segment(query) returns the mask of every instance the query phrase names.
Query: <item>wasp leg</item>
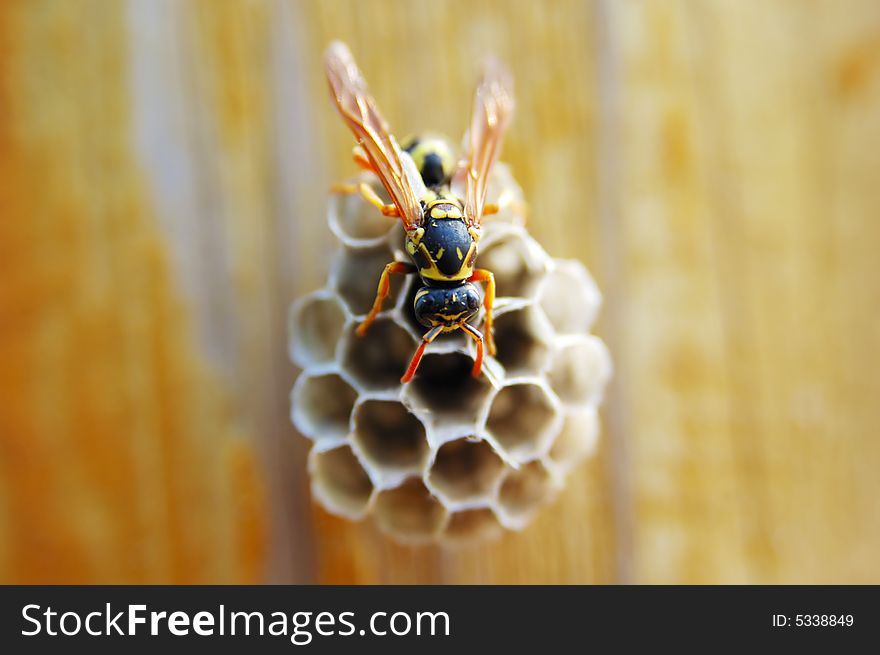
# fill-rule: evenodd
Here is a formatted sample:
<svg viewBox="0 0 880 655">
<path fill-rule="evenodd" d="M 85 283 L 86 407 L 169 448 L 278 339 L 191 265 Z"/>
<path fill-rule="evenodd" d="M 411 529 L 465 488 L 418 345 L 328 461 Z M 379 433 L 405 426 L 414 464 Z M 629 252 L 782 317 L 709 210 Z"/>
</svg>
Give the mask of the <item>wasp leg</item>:
<svg viewBox="0 0 880 655">
<path fill-rule="evenodd" d="M 466 323 L 460 325 L 461 329 L 472 337 L 476 343 L 477 353 L 471 373 L 472 377 L 476 378 L 479 377 L 482 368 L 484 345 L 484 339 L 482 334 L 477 329 Z"/>
<path fill-rule="evenodd" d="M 335 184 L 331 186 L 331 192 L 342 194 L 351 194 L 358 193 L 368 202 L 376 207 L 383 215 L 391 217 L 396 217 L 400 215 L 395 204 L 385 204 L 372 187 L 363 182 L 357 185 L 343 184 Z"/>
<path fill-rule="evenodd" d="M 352 156 L 354 161 L 361 169 L 375 173 L 375 170 L 367 158 L 363 150 L 360 146 L 355 146 L 352 152 Z"/>
<path fill-rule="evenodd" d="M 489 355 L 494 356 L 496 351 L 493 328 L 493 307 L 496 288 L 494 275 L 489 271 L 485 269 L 476 269 L 467 281 L 472 282 L 486 282 L 486 290 L 484 296 L 483 303 L 486 310 L 485 329 L 485 339 Z"/>
<path fill-rule="evenodd" d="M 408 274 L 416 272 L 417 268 L 412 264 L 394 261 L 386 265 L 380 277 L 376 296 L 372 307 L 365 319 L 361 322 L 356 331 L 359 336 L 363 336 L 378 314 L 381 310 L 382 303 L 389 293 L 390 289 L 389 275 L 394 274 Z"/>
<path fill-rule="evenodd" d="M 402 384 L 408 383 L 414 375 L 418 367 L 424 353 L 426 346 L 434 340 L 442 331 L 443 327 L 438 325 L 432 328 L 422 336 L 422 340 L 412 359 L 406 372 L 401 379 Z"/>
<path fill-rule="evenodd" d="M 512 198 L 509 192 L 505 191 L 499 197 L 497 203 L 485 203 L 481 216 L 488 216 L 499 213 L 501 211 L 510 208 L 514 209 L 525 220 L 526 218 L 527 208 L 526 204 L 521 201 Z"/>
<path fill-rule="evenodd" d="M 501 211 L 500 205 L 495 203 L 485 203 L 482 213 L 483 216 L 489 216 L 497 213 Z"/>
</svg>

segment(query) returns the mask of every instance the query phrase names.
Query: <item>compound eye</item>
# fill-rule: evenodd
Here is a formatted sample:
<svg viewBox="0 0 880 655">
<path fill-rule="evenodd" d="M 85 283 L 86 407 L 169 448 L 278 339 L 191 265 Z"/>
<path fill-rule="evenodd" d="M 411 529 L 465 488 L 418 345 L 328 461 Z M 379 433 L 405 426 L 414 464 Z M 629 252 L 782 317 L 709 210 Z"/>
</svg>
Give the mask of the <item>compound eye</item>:
<svg viewBox="0 0 880 655">
<path fill-rule="evenodd" d="M 480 303 L 480 299 L 477 293 L 473 290 L 469 290 L 467 294 L 466 300 L 468 309 L 475 310 L 479 308 Z"/>
<path fill-rule="evenodd" d="M 416 307 L 420 312 L 427 313 L 436 311 L 437 304 L 435 298 L 429 293 L 422 296 L 416 300 Z"/>
</svg>

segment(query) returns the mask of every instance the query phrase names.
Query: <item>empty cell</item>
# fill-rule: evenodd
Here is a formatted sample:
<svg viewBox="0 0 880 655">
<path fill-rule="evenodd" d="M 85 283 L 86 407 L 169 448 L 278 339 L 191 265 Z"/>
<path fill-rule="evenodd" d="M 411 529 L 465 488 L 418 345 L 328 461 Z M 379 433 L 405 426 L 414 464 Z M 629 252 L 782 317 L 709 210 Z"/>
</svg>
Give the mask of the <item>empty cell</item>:
<svg viewBox="0 0 880 655">
<path fill-rule="evenodd" d="M 473 360 L 470 356 L 460 353 L 432 353 L 424 356 L 415 377 L 407 386 L 405 391 L 414 405 L 431 413 L 436 421 L 445 421 L 459 423 L 476 423 L 492 391 L 492 387 L 484 374 L 475 379 L 471 375 Z"/>
<path fill-rule="evenodd" d="M 292 414 L 297 428 L 305 435 L 317 441 L 330 441 L 343 438 L 348 434 L 351 413 L 357 396 L 356 391 L 337 374 L 328 374 L 317 376 L 301 375 L 294 388 Z"/>
<path fill-rule="evenodd" d="M 344 247 L 335 259 L 332 277 L 334 287 L 353 314 L 361 316 L 369 312 L 375 299 L 380 277 L 386 265 L 394 260 L 394 256 L 387 244 L 376 247 L 359 249 Z M 390 275 L 390 293 L 383 303 L 383 309 L 392 309 L 402 286 L 402 275 Z"/>
<path fill-rule="evenodd" d="M 352 324 L 346 329 L 342 351 L 342 366 L 360 386 L 369 391 L 376 391 L 394 388 L 400 386 L 400 381 L 416 348 L 416 342 L 409 333 L 388 316 L 376 320 L 369 328 L 364 336 L 360 336 L 355 333 L 357 323 Z"/>
<path fill-rule="evenodd" d="M 406 471 L 419 472 L 425 467 L 429 453 L 424 426 L 401 403 L 394 401 L 369 400 L 359 405 L 355 411 L 353 441 L 366 461 L 375 467 L 396 472 Z"/>
<path fill-rule="evenodd" d="M 526 307 L 501 314 L 496 318 L 495 325 L 496 359 L 504 366 L 508 376 L 535 374 L 539 373 L 547 363 L 549 352 L 548 340 L 553 339 L 548 326 L 538 310 L 531 306 Z"/>
<path fill-rule="evenodd" d="M 599 423 L 597 411 L 594 407 L 587 407 L 573 411 L 565 417 L 561 432 L 554 441 L 549 452 L 550 458 L 566 470 L 588 455 L 592 453 L 596 446 L 599 430 Z"/>
<path fill-rule="evenodd" d="M 529 298 L 533 296 L 544 274 L 547 264 L 546 254 L 532 239 L 519 230 L 511 230 L 502 236 L 490 241 L 479 254 L 477 265 L 493 272 L 496 282 L 496 297 L 518 297 Z"/>
<path fill-rule="evenodd" d="M 290 352 L 292 360 L 301 367 L 332 362 L 334 360 L 336 344 L 341 335 L 345 321 L 344 310 L 334 298 L 326 294 L 318 293 L 306 297 L 292 306 L 290 316 Z"/>
<path fill-rule="evenodd" d="M 551 476 L 541 462 L 533 461 L 523 466 L 518 470 L 511 470 L 503 482 L 499 494 L 499 500 L 504 511 L 513 518 L 521 518 L 528 514 L 543 502 L 548 499 L 553 487 Z"/>
<path fill-rule="evenodd" d="M 394 227 L 397 221 L 395 218 L 385 216 L 376 208 L 365 200 L 360 194 L 332 194 L 330 199 L 328 219 L 331 230 L 346 245 L 363 245 L 371 243 L 386 236 Z M 350 181 L 355 185 L 365 180 L 387 204 L 390 200 L 384 188 L 373 176 L 366 174 Z"/>
<path fill-rule="evenodd" d="M 483 541 L 494 538 L 501 534 L 502 529 L 493 511 L 488 508 L 482 508 L 456 512 L 451 515 L 443 537 L 450 542 L 460 543 Z"/>
<path fill-rule="evenodd" d="M 544 388 L 536 384 L 528 383 L 521 383 L 505 387 L 500 391 L 492 402 L 487 423 L 487 428 L 498 443 L 511 457 L 522 460 L 538 455 L 542 452 L 554 435 L 558 410 Z"/>
<path fill-rule="evenodd" d="M 486 441 L 469 439 L 458 439 L 444 444 L 438 451 L 428 477 L 429 484 L 438 494 L 452 502 L 466 502 L 482 499 L 491 494 L 504 469 L 504 464 L 498 455 Z"/>
<path fill-rule="evenodd" d="M 375 499 L 374 513 L 376 522 L 382 530 L 396 537 L 407 540 L 424 540 L 435 536 L 443 529 L 447 516 L 447 512 L 441 503 L 431 495 L 420 479 L 411 478 L 398 487 L 380 492 Z"/>
<path fill-rule="evenodd" d="M 554 355 L 548 377 L 552 387 L 563 402 L 570 405 L 590 402 L 601 395 L 610 374 L 610 360 L 607 350 L 602 341 L 595 337 L 570 338 L 565 340 Z"/>
<path fill-rule="evenodd" d="M 320 452 L 313 451 L 311 458 L 311 471 L 314 496 L 330 511 L 348 517 L 357 518 L 363 515 L 368 505 L 373 488 L 369 477 L 360 464 L 349 446 L 342 446 L 331 450 Z"/>
<path fill-rule="evenodd" d="M 601 304 L 601 295 L 593 279 L 579 261 L 555 260 L 552 269 L 542 283 L 539 298 L 539 304 L 556 331 L 561 334 L 583 334 L 587 332 L 595 319 Z"/>
</svg>

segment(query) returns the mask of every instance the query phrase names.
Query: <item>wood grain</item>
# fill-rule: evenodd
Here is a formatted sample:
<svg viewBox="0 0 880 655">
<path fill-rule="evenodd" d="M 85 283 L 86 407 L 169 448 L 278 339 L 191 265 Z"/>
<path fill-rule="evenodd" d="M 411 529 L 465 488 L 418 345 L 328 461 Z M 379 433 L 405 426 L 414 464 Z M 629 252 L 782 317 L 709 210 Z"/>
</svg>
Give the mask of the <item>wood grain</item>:
<svg viewBox="0 0 880 655">
<path fill-rule="evenodd" d="M 266 525 L 263 485 L 251 443 L 234 419 L 228 394 L 197 353 L 169 263 L 166 244 L 152 217 L 152 205 L 131 146 L 128 87 L 125 75 L 125 22 L 119 6 L 102 3 L 4 4 L 0 29 L 3 56 L 0 149 L 0 271 L 0 581 L 24 583 L 161 583 L 251 582 L 263 579 Z"/>
<path fill-rule="evenodd" d="M 634 579 L 649 582 L 858 582 L 878 579 L 877 476 L 871 474 L 879 458 L 877 390 L 878 334 L 875 304 L 880 278 L 869 244 L 878 242 L 878 192 L 868 172 L 878 166 L 878 59 L 880 15 L 875 4 L 793 3 L 668 3 L 645 5 L 609 5 L 609 24 L 616 26 L 618 74 L 613 98 L 620 120 L 613 222 L 618 230 L 618 335 L 612 342 L 627 419 L 626 438 L 634 479 Z"/>
<path fill-rule="evenodd" d="M 880 242 L 880 8 L 870 0 L 795 2 L 528 2 L 524 0 L 231 2 L 130 0 L 125 3 L 6 3 L 0 12 L 3 56 L 0 138 L 0 431 L 0 578 L 31 581 L 239 580 L 265 572 L 267 580 L 341 583 L 392 582 L 880 582 L 880 408 L 877 246 Z M 351 173 L 351 139 L 328 100 L 321 64 L 322 50 L 333 37 L 349 42 L 385 114 L 399 136 L 430 128 L 458 138 L 465 128 L 480 58 L 491 51 L 510 64 L 519 106 L 504 152 L 531 205 L 529 228 L 553 256 L 579 258 L 592 270 L 606 298 L 598 330 L 609 345 L 617 369 L 605 406 L 600 450 L 528 530 L 487 545 L 452 550 L 396 547 L 370 527 L 333 518 L 310 504 L 304 460 L 307 446 L 287 421 L 289 390 L 296 372 L 286 359 L 285 314 L 290 300 L 323 284 L 334 242 L 324 221 L 326 187 Z M 259 555 L 263 520 L 269 527 L 269 558 Z M 205 536 L 218 548 L 204 559 Z"/>
</svg>

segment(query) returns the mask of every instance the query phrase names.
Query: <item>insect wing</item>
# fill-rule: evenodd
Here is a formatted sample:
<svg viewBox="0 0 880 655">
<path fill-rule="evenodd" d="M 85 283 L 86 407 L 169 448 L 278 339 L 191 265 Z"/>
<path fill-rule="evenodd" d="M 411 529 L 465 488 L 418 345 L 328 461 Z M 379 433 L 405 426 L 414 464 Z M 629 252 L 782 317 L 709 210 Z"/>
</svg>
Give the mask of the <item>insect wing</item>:
<svg viewBox="0 0 880 655">
<path fill-rule="evenodd" d="M 343 118 L 355 135 L 363 151 L 398 210 L 405 228 L 409 230 L 420 225 L 423 220 L 418 191 L 423 185 L 412 161 L 406 162 L 407 155 L 401 151 L 368 91 L 366 83 L 347 47 L 339 41 L 330 44 L 325 54 L 326 73 L 332 95 Z"/>
<path fill-rule="evenodd" d="M 493 59 L 487 61 L 482 78 L 476 89 L 472 120 L 466 139 L 465 210 L 466 219 L 469 225 L 479 225 L 485 204 L 490 172 L 499 155 L 504 133 L 510 121 L 514 105 L 512 89 L 512 80 L 509 73 L 499 61 Z"/>
</svg>

